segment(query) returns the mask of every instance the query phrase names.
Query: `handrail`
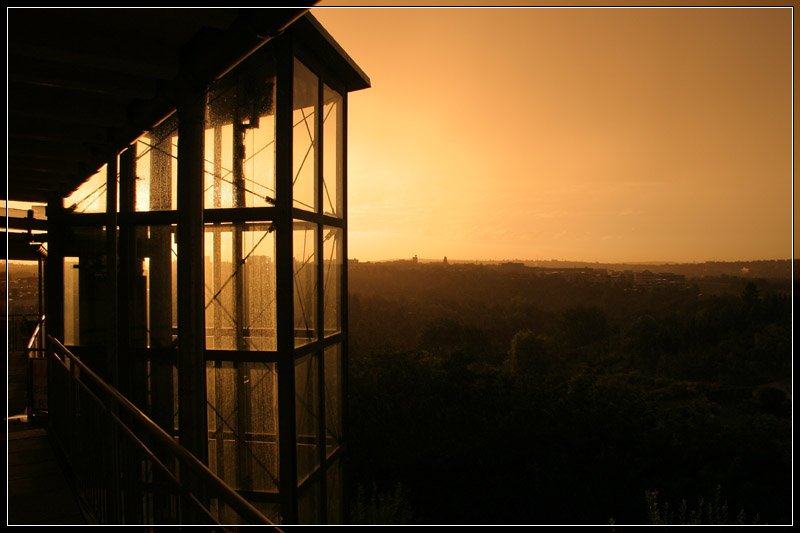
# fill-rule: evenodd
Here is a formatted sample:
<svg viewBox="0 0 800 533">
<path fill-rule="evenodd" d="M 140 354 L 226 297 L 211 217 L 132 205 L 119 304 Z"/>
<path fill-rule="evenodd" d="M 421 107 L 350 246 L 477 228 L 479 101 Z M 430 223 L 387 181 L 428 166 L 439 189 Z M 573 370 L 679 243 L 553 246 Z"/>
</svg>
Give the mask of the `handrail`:
<svg viewBox="0 0 800 533">
<path fill-rule="evenodd" d="M 43 313 L 39 318 L 25 348 L 27 392 L 27 412 L 29 417 L 47 414 L 46 366 L 47 364 L 43 334 L 46 317 Z"/>
<path fill-rule="evenodd" d="M 176 443 L 172 437 L 112 386 L 108 384 L 59 341 L 51 335 L 47 335 L 48 339 L 64 356 L 68 357 L 80 369 L 82 374 L 92 379 L 101 390 L 117 401 L 124 410 L 141 424 L 147 432 L 172 453 L 196 475 L 209 484 L 226 503 L 250 523 L 271 525 L 275 525 L 245 499 L 212 472 L 208 467 L 182 446 Z M 63 363 L 60 358 L 53 354 Z"/>
<path fill-rule="evenodd" d="M 34 344 L 38 336 L 45 321 L 46 317 L 44 314 L 39 319 L 35 328 L 26 346 L 26 355 L 31 351 Z"/>
<path fill-rule="evenodd" d="M 29 323 L 40 318 L 37 313 L 9 313 L 7 316 L 8 330 L 8 348 L 10 351 L 15 350 L 22 350 L 25 345 L 24 344 L 28 339 L 22 330 L 23 323 Z"/>
</svg>

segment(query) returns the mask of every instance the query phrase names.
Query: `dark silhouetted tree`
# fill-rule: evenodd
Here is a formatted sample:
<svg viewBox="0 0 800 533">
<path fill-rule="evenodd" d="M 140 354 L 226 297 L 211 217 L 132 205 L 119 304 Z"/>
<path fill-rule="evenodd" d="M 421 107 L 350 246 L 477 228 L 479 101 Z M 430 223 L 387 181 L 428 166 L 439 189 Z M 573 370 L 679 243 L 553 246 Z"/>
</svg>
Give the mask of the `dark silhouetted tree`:
<svg viewBox="0 0 800 533">
<path fill-rule="evenodd" d="M 577 306 L 566 309 L 563 313 L 560 323 L 560 330 L 562 338 L 569 348 L 583 348 L 592 347 L 602 351 L 607 351 L 610 332 L 608 318 L 605 312 L 596 307 Z"/>
<path fill-rule="evenodd" d="M 516 375 L 535 376 L 541 376 L 548 373 L 553 368 L 553 360 L 547 342 L 543 337 L 528 330 L 522 330 L 515 334 L 511 342 L 509 357 L 509 367 L 512 373 Z"/>
<path fill-rule="evenodd" d="M 742 292 L 742 300 L 747 304 L 751 306 L 756 304 L 760 299 L 760 292 L 757 286 L 754 282 L 748 282 L 744 288 Z"/>
</svg>

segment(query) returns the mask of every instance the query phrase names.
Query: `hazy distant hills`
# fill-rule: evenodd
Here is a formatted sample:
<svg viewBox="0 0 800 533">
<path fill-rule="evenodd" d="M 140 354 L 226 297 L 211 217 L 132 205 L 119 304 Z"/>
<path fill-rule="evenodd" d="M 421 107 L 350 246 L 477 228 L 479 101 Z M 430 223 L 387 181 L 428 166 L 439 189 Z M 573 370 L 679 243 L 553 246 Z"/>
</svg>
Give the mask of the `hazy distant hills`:
<svg viewBox="0 0 800 533">
<path fill-rule="evenodd" d="M 792 265 L 790 260 L 778 260 L 736 261 L 732 262 L 712 261 L 700 263 L 610 263 L 548 260 L 470 261 L 452 260 L 451 263 L 469 263 L 492 264 L 512 263 L 523 264 L 529 267 L 560 269 L 578 268 L 583 269 L 589 268 L 616 271 L 630 271 L 639 272 L 647 270 L 658 273 L 667 272 L 693 277 L 715 276 L 726 275 L 750 278 L 767 278 L 786 279 L 792 276 Z M 442 262 L 441 260 L 418 259 L 420 263 L 431 263 Z M 798 270 L 800 260 L 795 260 L 795 275 L 799 275 Z"/>
<path fill-rule="evenodd" d="M 757 278 L 790 278 L 792 266 L 790 260 L 762 260 L 760 261 L 713 262 L 695 263 L 664 263 L 660 264 L 642 263 L 624 263 L 620 264 L 608 263 L 576 263 L 561 261 L 544 261 L 524 262 L 528 266 L 559 268 L 595 268 L 620 271 L 628 270 L 633 271 L 671 272 L 689 277 L 697 277 L 726 275 Z M 796 261 L 796 265 L 800 262 Z"/>
<path fill-rule="evenodd" d="M 516 263 L 531 267 L 557 269 L 586 268 L 616 271 L 628 271 L 639 272 L 647 270 L 656 273 L 670 272 L 684 275 L 688 278 L 696 277 L 728 275 L 749 278 L 764 278 L 787 279 L 791 277 L 791 260 L 767 260 L 724 262 L 718 261 L 699 263 L 609 263 L 544 260 L 478 261 L 450 260 L 451 263 L 487 264 Z M 39 269 L 35 263 L 27 264 L 13 261 L 9 274 L 14 277 L 36 277 Z M 441 263 L 443 260 L 419 259 L 419 263 Z M 800 260 L 795 260 L 795 275 L 800 277 Z M 5 272 L 5 262 L 0 268 L 0 274 Z M 394 261 L 380 261 L 388 264 Z"/>
</svg>

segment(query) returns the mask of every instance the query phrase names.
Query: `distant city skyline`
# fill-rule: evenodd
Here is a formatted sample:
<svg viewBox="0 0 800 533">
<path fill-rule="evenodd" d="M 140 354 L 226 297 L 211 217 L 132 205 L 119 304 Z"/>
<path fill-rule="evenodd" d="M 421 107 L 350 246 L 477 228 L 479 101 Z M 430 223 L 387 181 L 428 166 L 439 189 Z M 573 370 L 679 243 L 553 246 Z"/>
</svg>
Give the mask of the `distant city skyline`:
<svg viewBox="0 0 800 533">
<path fill-rule="evenodd" d="M 792 9 L 316 9 L 313 13 L 372 79 L 372 88 L 349 96 L 349 257 L 364 260 L 447 257 L 451 260 L 551 259 L 610 262 L 686 262 L 787 259 L 792 255 Z"/>
</svg>

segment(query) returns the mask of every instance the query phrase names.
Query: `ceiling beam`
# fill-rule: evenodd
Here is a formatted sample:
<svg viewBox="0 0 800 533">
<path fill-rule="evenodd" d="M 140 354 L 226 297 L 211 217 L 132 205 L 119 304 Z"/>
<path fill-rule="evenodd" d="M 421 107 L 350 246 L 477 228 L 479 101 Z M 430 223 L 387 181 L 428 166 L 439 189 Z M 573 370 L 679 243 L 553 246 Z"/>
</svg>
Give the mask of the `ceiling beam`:
<svg viewBox="0 0 800 533">
<path fill-rule="evenodd" d="M 98 97 L 88 97 L 83 94 L 70 91 L 33 86 L 26 86 L 15 83 L 9 83 L 8 88 L 9 116 L 13 115 L 21 117 L 33 117 L 75 124 L 82 124 L 96 126 L 118 126 L 125 122 L 126 118 L 125 103 Z"/>
<path fill-rule="evenodd" d="M 84 67 L 43 60 L 30 60 L 24 57 L 13 56 L 9 58 L 8 82 L 85 93 L 102 97 L 119 99 L 124 101 L 136 98 L 151 98 L 156 94 L 160 85 L 165 83 L 161 80 L 112 72 L 98 68 Z"/>
<path fill-rule="evenodd" d="M 86 166 L 84 161 L 66 161 L 27 156 L 21 156 L 13 154 L 9 154 L 8 161 L 8 169 L 9 173 L 31 170 L 69 175 L 76 174 L 81 174 L 92 171 Z"/>
<path fill-rule="evenodd" d="M 88 158 L 97 158 L 108 152 L 108 145 L 85 143 L 77 139 L 65 139 L 61 141 L 55 141 L 31 139 L 8 138 L 8 157 L 18 156 L 23 157 L 32 157 L 71 162 L 82 161 Z"/>
<path fill-rule="evenodd" d="M 79 50 L 63 46 L 63 43 L 55 43 L 51 45 L 39 43 L 15 42 L 9 41 L 8 54 L 23 58 L 58 62 L 68 65 L 106 70 L 110 72 L 160 79 L 171 79 L 178 73 L 178 63 L 171 62 L 167 63 L 159 62 L 158 58 L 141 54 L 132 57 L 124 54 L 117 55 L 109 51 L 100 51 L 95 45 L 95 49 Z"/>
<path fill-rule="evenodd" d="M 45 184 L 50 183 L 57 185 L 67 185 L 76 177 L 73 175 L 53 171 L 29 169 L 25 170 L 20 169 L 19 171 L 9 172 L 9 190 L 13 190 L 15 182 L 25 186 L 32 184 L 36 184 L 41 183 Z"/>
<path fill-rule="evenodd" d="M 40 117 L 21 116 L 17 114 L 9 106 L 8 128 L 9 138 L 27 140 L 31 139 L 54 143 L 59 142 L 74 143 L 77 138 L 88 143 L 99 145 L 112 145 L 116 142 L 115 135 L 115 129 L 101 126 L 71 124 L 55 120 L 50 120 Z"/>
</svg>

